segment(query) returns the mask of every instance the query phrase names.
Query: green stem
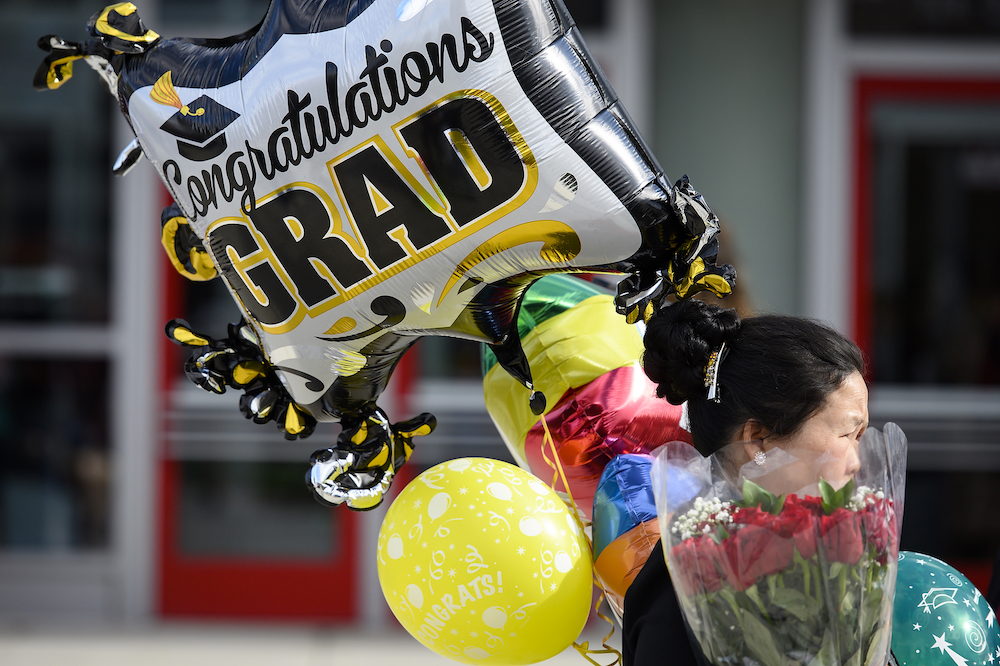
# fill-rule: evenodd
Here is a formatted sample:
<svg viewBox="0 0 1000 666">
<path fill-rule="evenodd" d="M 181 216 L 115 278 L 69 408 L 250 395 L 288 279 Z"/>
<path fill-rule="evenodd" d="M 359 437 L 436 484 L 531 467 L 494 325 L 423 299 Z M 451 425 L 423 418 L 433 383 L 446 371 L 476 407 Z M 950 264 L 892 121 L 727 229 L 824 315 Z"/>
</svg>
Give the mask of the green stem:
<svg viewBox="0 0 1000 666">
<path fill-rule="evenodd" d="M 810 591 L 810 567 L 808 562 L 804 560 L 801 561 L 803 571 L 803 575 L 804 589 L 807 596 L 811 596 Z"/>
<path fill-rule="evenodd" d="M 846 594 L 847 574 L 847 568 L 846 566 L 842 568 L 838 577 L 838 581 L 839 599 L 844 599 Z"/>
</svg>

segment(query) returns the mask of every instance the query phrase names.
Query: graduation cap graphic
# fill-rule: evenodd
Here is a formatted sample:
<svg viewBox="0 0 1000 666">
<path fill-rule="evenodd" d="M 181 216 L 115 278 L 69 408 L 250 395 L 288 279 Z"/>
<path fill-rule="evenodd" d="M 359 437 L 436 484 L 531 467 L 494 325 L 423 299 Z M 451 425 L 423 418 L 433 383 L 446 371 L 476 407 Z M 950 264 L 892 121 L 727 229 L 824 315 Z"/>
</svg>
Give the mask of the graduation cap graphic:
<svg viewBox="0 0 1000 666">
<path fill-rule="evenodd" d="M 154 85 L 150 97 L 158 103 L 175 107 L 179 110 L 162 125 L 161 129 L 176 137 L 178 150 L 183 157 L 193 161 L 206 161 L 218 156 L 228 147 L 224 130 L 241 115 L 204 94 L 186 105 L 182 104 L 178 95 L 171 82 L 171 72 L 167 71 Z"/>
</svg>

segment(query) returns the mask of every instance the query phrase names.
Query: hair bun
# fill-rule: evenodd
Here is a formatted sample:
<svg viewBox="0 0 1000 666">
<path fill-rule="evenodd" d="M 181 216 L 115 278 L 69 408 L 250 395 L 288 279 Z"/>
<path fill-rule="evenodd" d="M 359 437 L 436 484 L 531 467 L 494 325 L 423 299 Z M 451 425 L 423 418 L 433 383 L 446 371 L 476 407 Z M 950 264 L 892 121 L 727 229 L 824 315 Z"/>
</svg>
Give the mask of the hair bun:
<svg viewBox="0 0 1000 666">
<path fill-rule="evenodd" d="M 740 319 L 735 310 L 722 308 L 694 299 L 688 299 L 660 309 L 649 321 L 644 338 L 645 347 L 643 366 L 646 374 L 657 386 L 657 395 L 676 405 L 705 394 L 705 369 L 712 351 L 718 348 L 722 343 L 733 339 L 740 328 Z"/>
</svg>

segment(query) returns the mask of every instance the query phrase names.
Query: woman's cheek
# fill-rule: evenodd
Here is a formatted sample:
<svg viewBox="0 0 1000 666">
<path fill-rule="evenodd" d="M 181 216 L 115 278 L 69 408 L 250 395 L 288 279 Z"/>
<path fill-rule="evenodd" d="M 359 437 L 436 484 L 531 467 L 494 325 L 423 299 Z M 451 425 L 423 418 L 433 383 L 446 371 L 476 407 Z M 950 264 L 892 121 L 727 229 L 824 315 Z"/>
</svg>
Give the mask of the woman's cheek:
<svg viewBox="0 0 1000 666">
<path fill-rule="evenodd" d="M 843 438 L 838 438 L 844 441 L 839 441 L 831 442 L 827 450 L 829 456 L 826 462 L 822 467 L 822 471 L 821 476 L 829 483 L 838 489 L 847 483 L 851 476 L 848 470 L 849 465 L 848 454 L 850 453 L 849 446 Z"/>
<path fill-rule="evenodd" d="M 829 441 L 827 451 L 842 467 L 845 466 L 848 458 L 850 444 L 848 439 L 843 437 L 838 437 Z"/>
</svg>

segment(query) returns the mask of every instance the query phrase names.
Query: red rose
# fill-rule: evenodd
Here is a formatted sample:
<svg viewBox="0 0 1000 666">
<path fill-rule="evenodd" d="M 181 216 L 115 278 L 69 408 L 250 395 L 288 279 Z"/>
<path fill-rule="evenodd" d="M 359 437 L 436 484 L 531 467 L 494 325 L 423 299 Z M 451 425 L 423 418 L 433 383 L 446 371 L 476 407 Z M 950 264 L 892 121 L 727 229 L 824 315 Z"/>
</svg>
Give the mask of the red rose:
<svg viewBox="0 0 1000 666">
<path fill-rule="evenodd" d="M 687 595 L 703 592 L 711 592 L 720 589 L 722 585 L 722 579 L 719 573 L 721 550 L 709 534 L 686 540 L 671 549 L 671 558 L 673 566 L 671 573 L 675 578 L 673 582 Z"/>
<path fill-rule="evenodd" d="M 724 540 L 719 544 L 720 560 L 720 565 L 724 581 L 735 590 L 739 592 L 745 590 L 752 582 L 748 584 L 740 574 L 739 557 L 737 550 L 737 538 L 734 536 Z"/>
<path fill-rule="evenodd" d="M 762 510 L 758 507 L 736 508 L 732 514 L 734 523 L 740 524 L 759 525 L 757 526 L 776 528 L 777 517 L 767 512 Z"/>
<path fill-rule="evenodd" d="M 725 582 L 738 591 L 744 590 L 747 586 L 739 575 L 738 560 L 734 536 L 727 538 L 717 544 L 710 534 L 689 539 L 675 546 L 671 551 L 671 575 L 675 577 L 674 583 L 686 594 L 717 591 Z"/>
<path fill-rule="evenodd" d="M 823 516 L 820 520 L 820 536 L 824 554 L 829 561 L 842 562 L 850 564 L 855 564 L 859 561 L 864 550 L 864 543 L 861 536 L 860 521 L 858 514 L 843 508 L 837 508 L 828 516 Z"/>
<path fill-rule="evenodd" d="M 773 531 L 785 539 L 791 539 L 803 558 L 812 558 L 816 551 L 816 535 L 819 525 L 818 516 L 822 514 L 821 504 L 801 500 L 794 494 L 787 497 L 780 513 L 776 516 L 754 507 L 737 509 L 733 516 L 735 523 L 760 526 Z"/>
<path fill-rule="evenodd" d="M 790 567 L 793 559 L 793 541 L 781 534 L 777 528 L 777 519 L 767 526 L 755 525 L 746 525 L 735 534 L 738 558 L 737 562 L 743 582 L 748 586 L 767 575 L 780 572 Z"/>
<path fill-rule="evenodd" d="M 670 552 L 671 566 L 670 570 L 672 582 L 680 591 L 689 596 L 702 591 L 703 587 L 700 583 L 696 559 L 694 540 L 685 540 L 673 547 Z"/>
<path fill-rule="evenodd" d="M 722 587 L 722 578 L 719 572 L 721 555 L 721 549 L 711 536 L 706 535 L 699 538 L 696 543 L 696 556 L 698 569 L 702 584 L 707 592 L 716 591 Z"/>
<path fill-rule="evenodd" d="M 799 502 L 787 502 L 780 514 L 783 534 L 792 539 L 797 550 L 803 558 L 808 559 L 814 556 L 817 548 L 816 537 L 819 527 L 819 515 Z"/>
<path fill-rule="evenodd" d="M 817 516 L 823 514 L 822 503 L 822 498 L 814 496 L 807 496 L 799 498 L 794 493 L 786 499 L 785 506 L 790 504 L 797 505 L 811 512 Z"/>
<path fill-rule="evenodd" d="M 862 524 L 867 540 L 875 548 L 877 561 L 881 564 L 885 564 L 890 556 L 895 557 L 897 553 L 896 534 L 896 519 L 892 501 L 883 499 L 875 499 L 872 503 L 867 504 L 861 513 Z"/>
<path fill-rule="evenodd" d="M 765 576 L 785 570 L 791 565 L 793 554 L 793 543 L 790 532 L 783 529 L 781 518 L 761 510 L 757 507 L 735 509 L 733 516 L 735 527 L 731 529 L 732 535 L 721 543 L 723 571 L 726 581 L 737 591 L 744 590 Z"/>
</svg>

